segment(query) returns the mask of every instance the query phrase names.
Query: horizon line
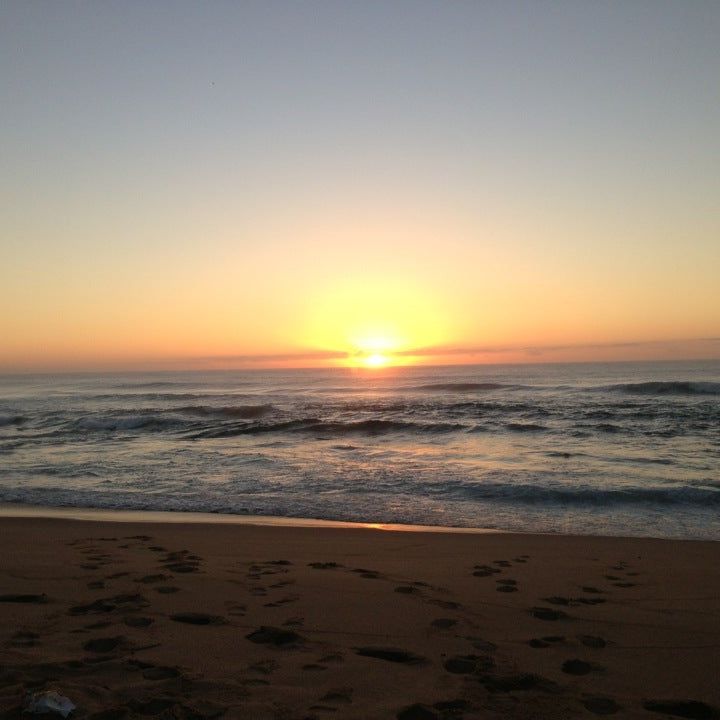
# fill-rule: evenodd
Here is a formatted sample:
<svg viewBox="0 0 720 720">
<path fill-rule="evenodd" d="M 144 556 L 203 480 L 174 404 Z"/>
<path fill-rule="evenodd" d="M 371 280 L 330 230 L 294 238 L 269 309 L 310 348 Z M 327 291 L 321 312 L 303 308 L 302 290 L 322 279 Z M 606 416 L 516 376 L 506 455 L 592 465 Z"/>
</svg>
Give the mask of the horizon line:
<svg viewBox="0 0 720 720">
<path fill-rule="evenodd" d="M 493 365 L 616 363 L 629 362 L 684 362 L 720 360 L 720 336 L 669 340 L 621 341 L 598 343 L 539 345 L 446 347 L 442 346 L 426 347 L 387 352 L 389 358 L 428 358 L 490 356 L 505 354 L 521 355 L 518 359 L 492 362 L 454 362 L 422 363 L 426 367 Z M 313 361 L 346 361 L 364 357 L 366 353 L 335 350 L 309 350 L 305 351 L 274 353 L 250 353 L 160 358 L 110 359 L 97 361 L 97 367 L 79 363 L 77 370 L 67 366 L 14 368 L 0 368 L 0 375 L 69 374 L 127 372 L 152 372 L 215 371 L 239 369 L 253 370 L 333 369 L 354 368 L 347 365 L 278 365 L 274 363 Z M 668 350 L 684 345 L 703 345 L 719 354 L 711 357 L 694 356 L 642 358 L 574 359 L 551 358 L 543 360 L 538 358 L 552 352 L 664 348 Z M 236 364 L 243 367 L 196 367 L 208 363 Z M 391 363 L 388 367 L 413 367 L 417 363 Z"/>
</svg>

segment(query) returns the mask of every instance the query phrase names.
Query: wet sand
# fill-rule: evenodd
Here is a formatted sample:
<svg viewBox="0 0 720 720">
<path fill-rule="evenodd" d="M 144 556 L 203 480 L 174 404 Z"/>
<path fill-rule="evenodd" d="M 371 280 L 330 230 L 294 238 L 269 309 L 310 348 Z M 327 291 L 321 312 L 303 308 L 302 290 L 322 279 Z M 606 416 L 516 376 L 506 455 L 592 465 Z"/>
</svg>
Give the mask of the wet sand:
<svg viewBox="0 0 720 720">
<path fill-rule="evenodd" d="M 19 717 L 26 693 L 55 688 L 78 705 L 73 717 L 112 720 L 131 717 L 283 719 L 336 718 L 420 720 L 470 718 L 720 718 L 720 543 L 510 534 L 409 533 L 378 530 L 210 524 L 128 523 L 1 517 L 0 530 L 0 717 Z"/>
</svg>

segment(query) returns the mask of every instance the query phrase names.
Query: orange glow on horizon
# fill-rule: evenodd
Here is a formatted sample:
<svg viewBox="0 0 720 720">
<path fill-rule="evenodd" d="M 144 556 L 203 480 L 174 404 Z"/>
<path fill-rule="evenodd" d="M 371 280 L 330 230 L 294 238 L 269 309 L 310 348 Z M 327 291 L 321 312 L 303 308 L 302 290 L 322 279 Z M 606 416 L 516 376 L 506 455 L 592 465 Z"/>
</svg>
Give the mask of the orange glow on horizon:
<svg viewBox="0 0 720 720">
<path fill-rule="evenodd" d="M 448 341 L 453 335 L 446 319 L 447 314 L 428 289 L 419 284 L 388 276 L 370 278 L 357 276 L 337 281 L 319 291 L 308 308 L 306 321 L 298 340 L 298 345 L 344 354 L 345 358 L 330 363 L 334 365 L 378 369 L 392 366 L 416 364 L 414 359 L 406 354 L 414 348 L 440 345 Z"/>
</svg>

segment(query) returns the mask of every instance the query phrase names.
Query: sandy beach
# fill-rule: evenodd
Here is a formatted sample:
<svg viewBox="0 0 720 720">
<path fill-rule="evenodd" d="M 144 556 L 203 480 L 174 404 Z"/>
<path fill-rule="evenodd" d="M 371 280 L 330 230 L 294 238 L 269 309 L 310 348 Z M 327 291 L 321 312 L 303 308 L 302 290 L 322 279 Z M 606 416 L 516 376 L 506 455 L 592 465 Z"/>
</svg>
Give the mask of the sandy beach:
<svg viewBox="0 0 720 720">
<path fill-rule="evenodd" d="M 463 718 L 563 718 L 611 715 L 624 718 L 720 718 L 720 544 L 706 542 L 540 535 L 397 532 L 374 530 L 211 524 L 128 523 L 0 517 L 0 714 L 19 718 L 26 694 L 53 687 L 77 705 L 73 717 L 112 720 L 129 717 L 300 719 L 340 717 L 413 720 Z"/>
</svg>

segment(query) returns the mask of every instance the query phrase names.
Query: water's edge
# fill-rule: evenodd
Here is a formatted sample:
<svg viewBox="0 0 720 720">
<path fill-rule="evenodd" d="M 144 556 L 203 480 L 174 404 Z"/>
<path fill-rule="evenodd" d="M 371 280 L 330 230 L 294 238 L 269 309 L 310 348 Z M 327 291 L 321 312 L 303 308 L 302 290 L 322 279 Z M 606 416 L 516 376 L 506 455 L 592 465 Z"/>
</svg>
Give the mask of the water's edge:
<svg viewBox="0 0 720 720">
<path fill-rule="evenodd" d="M 581 533 L 524 531 L 484 528 L 454 527 L 383 523 L 366 523 L 277 516 L 243 515 L 178 511 L 140 511 L 112 510 L 82 507 L 53 507 L 39 505 L 0 503 L 0 522 L 5 518 L 47 519 L 95 522 L 182 525 L 232 525 L 287 528 L 354 530 L 407 533 L 469 535 L 509 535 L 626 540 L 675 543 L 716 542 L 720 540 L 704 538 L 672 538 L 649 536 L 580 534 Z"/>
<path fill-rule="evenodd" d="M 98 522 L 154 523 L 165 524 L 231 524 L 260 526 L 380 530 L 385 531 L 466 534 L 506 534 L 504 530 L 488 528 L 448 527 L 385 523 L 335 521 L 312 518 L 295 518 L 291 517 L 174 511 L 145 511 L 113 510 L 83 507 L 58 507 L 13 503 L 0 503 L 0 517 L 65 519 Z"/>
</svg>

